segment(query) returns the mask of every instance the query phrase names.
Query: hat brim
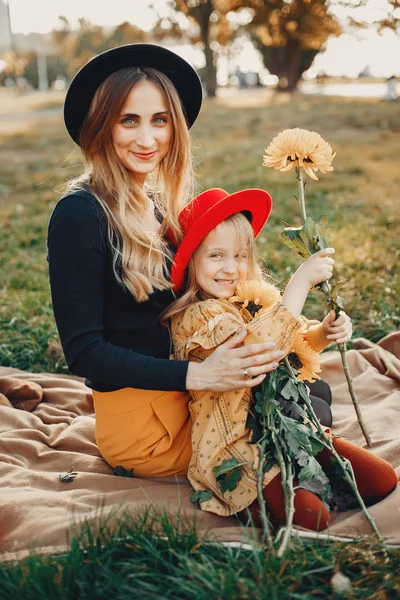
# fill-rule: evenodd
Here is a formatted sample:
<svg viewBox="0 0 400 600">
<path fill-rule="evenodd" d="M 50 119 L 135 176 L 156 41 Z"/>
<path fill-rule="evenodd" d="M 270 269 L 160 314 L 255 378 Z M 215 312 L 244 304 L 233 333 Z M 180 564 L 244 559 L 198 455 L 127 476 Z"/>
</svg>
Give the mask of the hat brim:
<svg viewBox="0 0 400 600">
<path fill-rule="evenodd" d="M 251 218 L 251 223 L 254 233 L 254 238 L 258 235 L 264 226 L 268 219 L 272 209 L 272 198 L 266 191 L 259 189 L 248 189 L 233 193 L 223 198 L 203 214 L 200 219 L 196 222 L 196 226 L 191 228 L 184 238 L 175 255 L 171 271 L 170 277 L 173 289 L 176 293 L 180 291 L 184 285 L 186 269 L 190 259 L 199 245 L 212 230 L 224 220 L 236 213 L 242 212 L 249 213 Z"/>
<path fill-rule="evenodd" d="M 190 64 L 175 53 L 160 46 L 149 44 L 129 44 L 106 51 L 93 58 L 78 72 L 71 83 L 66 96 L 64 107 L 64 118 L 66 127 L 73 140 L 79 145 L 80 130 L 88 113 L 92 99 L 99 85 L 109 76 L 120 69 L 127 67 L 151 67 L 160 71 L 168 77 L 175 87 L 179 95 L 189 129 L 196 119 L 202 103 L 202 86 L 198 75 Z"/>
</svg>

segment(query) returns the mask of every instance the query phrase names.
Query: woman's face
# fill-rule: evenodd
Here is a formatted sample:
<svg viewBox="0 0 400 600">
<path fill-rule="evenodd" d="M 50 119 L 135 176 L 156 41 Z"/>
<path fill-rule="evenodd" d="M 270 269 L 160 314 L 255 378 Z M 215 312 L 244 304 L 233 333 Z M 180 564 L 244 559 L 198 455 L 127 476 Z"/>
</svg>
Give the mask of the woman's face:
<svg viewBox="0 0 400 600">
<path fill-rule="evenodd" d="M 130 92 L 123 107 L 120 115 L 112 130 L 112 140 L 115 152 L 118 158 L 127 171 L 129 171 L 134 179 L 143 184 L 147 175 L 153 171 L 160 163 L 168 152 L 172 133 L 172 126 L 171 117 L 161 93 L 151 81 L 144 79 L 135 85 Z"/>
<path fill-rule="evenodd" d="M 218 298 L 228 298 L 234 295 L 237 284 L 247 279 L 248 271 L 248 249 L 232 233 L 232 228 L 229 224 L 222 222 L 206 236 L 195 252 L 193 258 L 194 271 L 198 286 L 211 297 Z"/>
</svg>

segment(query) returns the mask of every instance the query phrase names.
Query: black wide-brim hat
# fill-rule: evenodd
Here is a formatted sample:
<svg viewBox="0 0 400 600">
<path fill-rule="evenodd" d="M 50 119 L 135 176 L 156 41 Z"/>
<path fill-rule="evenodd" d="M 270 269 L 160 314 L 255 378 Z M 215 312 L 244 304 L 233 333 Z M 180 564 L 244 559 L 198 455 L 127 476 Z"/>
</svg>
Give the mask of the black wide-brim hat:
<svg viewBox="0 0 400 600">
<path fill-rule="evenodd" d="M 188 127 L 192 126 L 196 119 L 202 103 L 202 86 L 198 75 L 192 66 L 185 60 L 173 52 L 160 46 L 149 44 L 130 44 L 117 47 L 99 54 L 82 67 L 72 81 L 67 93 L 64 106 L 64 118 L 66 127 L 73 140 L 79 145 L 80 132 L 89 110 L 91 102 L 98 87 L 109 76 L 122 68 L 131 67 L 150 67 L 158 70 L 168 77 L 175 87 L 180 98 Z"/>
</svg>

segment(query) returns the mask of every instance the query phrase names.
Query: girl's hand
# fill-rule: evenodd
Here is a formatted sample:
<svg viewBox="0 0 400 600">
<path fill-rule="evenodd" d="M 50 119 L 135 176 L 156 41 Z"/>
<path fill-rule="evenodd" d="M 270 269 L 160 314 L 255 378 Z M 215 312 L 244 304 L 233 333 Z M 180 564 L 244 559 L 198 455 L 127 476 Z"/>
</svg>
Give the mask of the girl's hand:
<svg viewBox="0 0 400 600">
<path fill-rule="evenodd" d="M 332 277 L 334 260 L 331 256 L 335 253 L 335 248 L 326 248 L 313 254 L 299 267 L 294 276 L 297 279 L 301 279 L 311 288 L 318 284 L 330 279 Z"/>
<path fill-rule="evenodd" d="M 314 286 L 331 278 L 332 274 L 334 261 L 331 257 L 336 251 L 332 248 L 328 248 L 319 251 L 311 255 L 297 270 L 291 278 L 286 288 L 282 298 L 283 303 L 293 316 L 298 319 L 302 311 L 310 289 Z"/>
<path fill-rule="evenodd" d="M 348 342 L 352 336 L 352 323 L 350 317 L 345 312 L 341 311 L 338 318 L 336 319 L 335 311 L 333 309 L 324 319 L 322 323 L 324 333 L 327 340 L 340 344 Z"/>
<path fill-rule="evenodd" d="M 244 330 L 221 345 L 205 360 L 201 363 L 189 362 L 186 383 L 187 390 L 205 390 L 221 392 L 245 388 L 252 388 L 261 383 L 265 377 L 265 374 L 277 368 L 279 362 L 286 354 L 282 351 L 274 351 L 274 343 L 268 343 L 250 344 L 246 346 L 240 346 L 248 333 Z"/>
</svg>

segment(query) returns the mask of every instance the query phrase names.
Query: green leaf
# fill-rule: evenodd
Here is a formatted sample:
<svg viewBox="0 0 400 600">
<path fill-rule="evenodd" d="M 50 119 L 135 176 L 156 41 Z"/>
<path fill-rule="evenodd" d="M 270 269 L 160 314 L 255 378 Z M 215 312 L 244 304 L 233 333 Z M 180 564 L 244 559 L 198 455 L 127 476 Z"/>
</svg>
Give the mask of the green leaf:
<svg viewBox="0 0 400 600">
<path fill-rule="evenodd" d="M 325 215 L 318 223 L 314 222 L 311 218 L 307 218 L 304 224 L 304 231 L 306 234 L 308 241 L 309 247 L 313 253 L 325 248 L 329 247 L 328 240 L 330 236 L 328 229 L 328 219 Z"/>
<path fill-rule="evenodd" d="M 263 468 L 263 472 L 266 473 L 272 469 L 277 463 L 277 458 L 276 460 L 275 456 L 268 456 Z"/>
<path fill-rule="evenodd" d="M 284 386 L 283 387 L 280 391 L 281 396 L 287 400 L 297 400 L 299 396 L 299 393 L 296 385 L 292 379 L 288 379 Z"/>
<path fill-rule="evenodd" d="M 307 465 L 310 457 L 309 458 L 309 454 L 303 450 L 300 450 L 297 454 L 297 462 L 299 466 L 303 467 Z"/>
<path fill-rule="evenodd" d="M 246 423 L 246 427 L 252 431 L 251 440 L 248 442 L 251 444 L 256 444 L 263 436 L 263 428 L 259 420 L 250 412 L 248 412 Z"/>
<path fill-rule="evenodd" d="M 226 459 L 221 463 L 223 464 L 213 467 L 212 471 L 216 473 L 216 477 L 217 483 L 223 495 L 227 491 L 232 491 L 236 488 L 238 484 L 241 479 L 241 467 L 247 463 L 245 462 L 239 462 L 235 457 L 230 459 Z"/>
<path fill-rule="evenodd" d="M 298 475 L 298 479 L 300 483 L 309 479 L 319 476 L 323 474 L 322 467 L 314 457 L 309 457 L 307 464 L 303 466 Z"/>
<path fill-rule="evenodd" d="M 256 392 L 256 401 L 255 410 L 256 412 L 265 416 L 275 401 L 277 382 L 278 384 L 278 376 L 276 371 L 272 371 L 266 377 L 262 384 L 262 392 Z"/>
<path fill-rule="evenodd" d="M 324 501 L 328 499 L 331 495 L 331 490 L 329 480 L 323 471 L 321 466 L 315 458 L 311 457 L 308 462 L 300 471 L 298 477 L 299 483 L 299 487 L 306 489 L 318 495 Z"/>
<path fill-rule="evenodd" d="M 213 495 L 211 490 L 199 490 L 195 492 L 194 492 L 190 499 L 191 502 L 195 504 L 205 502 L 209 500 L 212 496 Z"/>
<path fill-rule="evenodd" d="M 295 250 L 298 254 L 304 258 L 308 258 L 311 254 L 307 242 L 305 242 L 301 235 L 303 229 L 302 227 L 298 228 L 291 227 L 287 227 L 281 232 L 281 236 L 285 245 Z"/>
<path fill-rule="evenodd" d="M 299 382 L 298 389 L 299 394 L 300 398 L 304 401 L 305 405 L 309 398 L 308 390 L 306 386 L 303 382 Z"/>
<path fill-rule="evenodd" d="M 335 310 L 336 315 L 336 319 L 339 315 L 341 310 L 345 309 L 345 303 L 342 297 L 338 295 L 338 291 L 347 283 L 345 279 L 342 279 L 336 283 L 332 289 L 330 293 L 331 299 L 331 307 Z"/>
<path fill-rule="evenodd" d="M 336 297 L 336 303 L 338 307 L 342 310 L 345 308 L 345 303 L 342 297 L 338 295 Z"/>
<path fill-rule="evenodd" d="M 298 487 L 305 489 L 316 494 L 323 500 L 327 500 L 331 495 L 331 490 L 328 478 L 323 474 L 301 482 Z"/>
<path fill-rule="evenodd" d="M 225 474 L 218 480 L 218 484 L 223 495 L 227 491 L 234 491 L 241 479 L 241 475 L 240 468 L 236 469 L 232 469 L 229 473 Z"/>
<path fill-rule="evenodd" d="M 235 458 L 230 458 L 232 459 L 226 459 L 219 465 L 214 466 L 212 470 L 216 475 L 216 477 L 217 481 L 220 477 L 220 476 L 227 473 L 231 470 L 235 468 L 243 466 L 247 462 L 239 462 L 239 460 Z"/>
<path fill-rule="evenodd" d="M 312 448 L 312 452 L 313 456 L 315 456 L 320 453 L 323 449 L 324 448 L 324 444 L 316 437 L 316 433 L 314 435 L 310 437 L 310 443 Z"/>
<path fill-rule="evenodd" d="M 78 473 L 76 472 L 69 472 L 67 473 L 58 475 L 61 482 L 65 483 L 69 483 L 73 481 L 78 475 Z"/>
<path fill-rule="evenodd" d="M 312 448 L 309 440 L 310 436 L 310 431 L 307 426 L 281 414 L 281 420 L 282 426 L 281 431 L 281 435 L 284 435 L 287 444 L 295 459 L 297 459 L 297 456 L 300 450 L 305 450 L 312 457 Z"/>
<path fill-rule="evenodd" d="M 129 477 L 133 478 L 134 476 L 134 469 L 127 470 L 122 466 L 116 466 L 113 470 L 113 474 L 117 476 L 125 477 Z"/>
</svg>

